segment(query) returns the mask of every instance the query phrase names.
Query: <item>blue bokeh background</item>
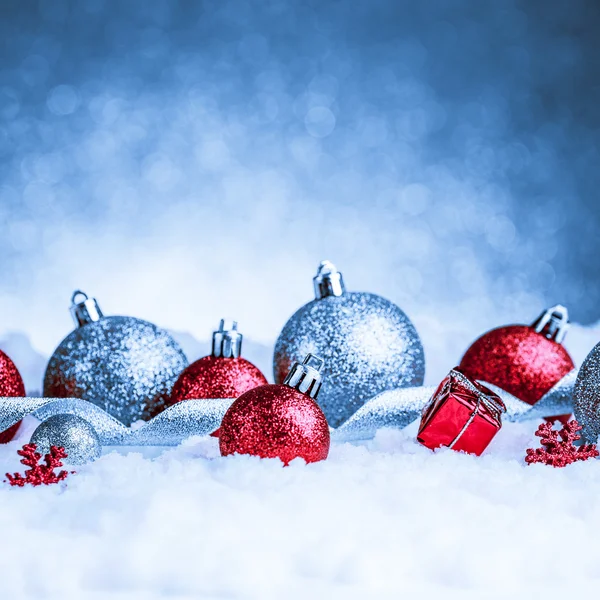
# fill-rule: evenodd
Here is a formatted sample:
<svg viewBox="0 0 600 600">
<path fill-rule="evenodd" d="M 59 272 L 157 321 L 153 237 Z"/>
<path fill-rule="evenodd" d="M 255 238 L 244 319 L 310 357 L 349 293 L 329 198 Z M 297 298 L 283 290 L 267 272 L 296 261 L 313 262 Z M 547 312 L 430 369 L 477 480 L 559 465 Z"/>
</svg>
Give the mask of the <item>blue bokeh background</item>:
<svg viewBox="0 0 600 600">
<path fill-rule="evenodd" d="M 48 353 L 71 328 L 67 307 L 72 290 L 79 287 L 98 297 L 106 313 L 132 314 L 205 339 L 221 316 L 235 316 L 250 339 L 271 343 L 289 315 L 312 295 L 311 278 L 321 258 L 330 258 L 344 271 L 348 288 L 376 291 L 403 306 L 431 346 L 436 337 L 456 335 L 465 346 L 476 333 L 500 323 L 531 321 L 546 305 L 565 302 L 575 320 L 585 323 L 598 321 L 599 268 L 598 254 L 600 111 L 598 32 L 600 9 L 596 2 L 436 0 L 432 2 L 227 0 L 188 1 L 2 0 L 0 24 L 0 309 L 3 330 L 24 331 L 40 351 Z"/>
</svg>

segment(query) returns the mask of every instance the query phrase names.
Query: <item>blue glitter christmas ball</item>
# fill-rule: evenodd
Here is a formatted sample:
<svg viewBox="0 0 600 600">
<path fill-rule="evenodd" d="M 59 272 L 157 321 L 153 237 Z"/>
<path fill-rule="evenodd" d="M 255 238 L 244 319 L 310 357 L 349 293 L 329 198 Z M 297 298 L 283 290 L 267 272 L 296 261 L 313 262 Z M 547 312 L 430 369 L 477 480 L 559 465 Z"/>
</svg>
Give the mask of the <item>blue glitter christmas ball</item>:
<svg viewBox="0 0 600 600">
<path fill-rule="evenodd" d="M 574 388 L 573 399 L 574 416 L 582 428 L 581 433 L 587 441 L 596 443 L 600 436 L 600 344 L 597 344 L 586 357 L 579 371 Z"/>
<path fill-rule="evenodd" d="M 187 365 L 186 357 L 180 347 L 167 332 L 146 321 L 130 317 L 116 316 L 103 317 L 96 301 L 77 291 L 73 297 L 72 312 L 78 327 L 61 342 L 50 359 L 45 374 L 43 388 L 45 397 L 75 397 L 87 400 L 102 408 L 127 426 L 140 419 L 147 420 L 159 413 L 167 406 L 172 387 L 180 373 Z M 85 299 L 80 302 L 74 302 L 80 293 Z"/>
<path fill-rule="evenodd" d="M 276 383 L 282 383 L 292 365 L 310 353 L 324 358 L 323 385 L 318 401 L 331 427 L 337 427 L 345 421 L 370 398 L 385 390 L 422 385 L 425 371 L 424 351 L 415 327 L 401 309 L 382 297 L 368 293 L 346 292 L 341 275 L 330 262 L 324 261 L 314 279 L 316 299 L 300 308 L 285 325 L 276 343 L 274 357 L 274 374 Z"/>
</svg>

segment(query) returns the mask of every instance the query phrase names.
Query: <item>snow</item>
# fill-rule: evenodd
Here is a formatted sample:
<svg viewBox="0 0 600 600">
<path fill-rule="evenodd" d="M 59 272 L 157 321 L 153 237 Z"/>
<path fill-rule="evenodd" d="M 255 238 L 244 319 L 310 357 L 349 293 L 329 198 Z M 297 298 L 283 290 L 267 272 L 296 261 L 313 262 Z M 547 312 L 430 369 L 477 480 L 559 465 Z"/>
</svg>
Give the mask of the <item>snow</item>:
<svg viewBox="0 0 600 600">
<path fill-rule="evenodd" d="M 19 489 L 0 484 L 0 525 L 6 541 L 0 560 L 0 599 L 122 600 L 270 599 L 491 598 L 574 597 L 596 589 L 600 551 L 595 535 L 600 529 L 600 462 L 593 460 L 560 469 L 524 463 L 525 449 L 540 445 L 534 433 L 540 421 L 506 423 L 481 458 L 443 450 L 433 453 L 415 442 L 416 422 L 403 430 L 380 430 L 373 440 L 356 443 L 333 443 L 328 461 L 310 465 L 297 460 L 285 469 L 279 461 L 240 456 L 221 458 L 216 438 L 193 438 L 176 448 L 106 448 L 98 462 L 81 467 L 61 486 Z M 0 447 L 0 473 L 22 471 L 16 452 L 27 441 L 37 422 L 28 417 L 19 433 L 19 439 Z M 596 329 L 574 327 L 567 339 L 578 364 L 597 339 Z M 11 336 L 13 349 L 20 349 L 18 364 L 27 373 L 39 368 L 39 355 L 18 336 Z M 440 357 L 430 372 L 430 378 L 443 376 Z M 188 340 L 188 349 L 205 345 Z"/>
<path fill-rule="evenodd" d="M 586 592 L 595 582 L 600 551 L 594 534 L 600 530 L 600 467 L 596 460 L 561 469 L 523 465 L 524 449 L 534 443 L 535 423 L 506 425 L 483 457 L 477 458 L 446 450 L 433 453 L 414 442 L 414 425 L 404 431 L 380 431 L 374 440 L 355 445 L 333 445 L 329 460 L 308 466 L 298 460 L 286 469 L 278 461 L 244 457 L 220 458 L 216 439 L 195 439 L 177 448 L 146 453 L 110 450 L 98 462 L 80 468 L 64 488 L 0 489 L 0 520 L 6 543 L 1 562 L 0 598 L 55 598 L 79 600 L 103 598 L 151 599 L 244 598 L 444 598 L 557 597 Z M 17 469 L 16 441 L 0 449 L 2 470 Z"/>
</svg>

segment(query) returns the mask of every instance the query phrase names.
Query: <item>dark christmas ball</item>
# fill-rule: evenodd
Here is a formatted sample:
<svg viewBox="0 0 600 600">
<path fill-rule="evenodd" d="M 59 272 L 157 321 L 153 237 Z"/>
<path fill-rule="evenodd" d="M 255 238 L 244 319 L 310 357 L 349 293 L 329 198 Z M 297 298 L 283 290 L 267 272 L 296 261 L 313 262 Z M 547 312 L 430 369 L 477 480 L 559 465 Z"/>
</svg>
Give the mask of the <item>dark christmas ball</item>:
<svg viewBox="0 0 600 600">
<path fill-rule="evenodd" d="M 300 308 L 287 322 L 276 342 L 274 356 L 274 376 L 276 382 L 281 383 L 293 363 L 309 353 L 319 355 L 325 360 L 324 382 L 318 401 L 332 427 L 337 427 L 345 421 L 369 399 L 381 392 L 398 388 L 422 385 L 425 371 L 424 351 L 415 327 L 403 311 L 391 302 L 377 295 L 366 293 L 346 292 L 340 274 L 331 263 L 324 260 L 315 279 L 316 299 Z"/>
<path fill-rule="evenodd" d="M 322 411 L 316 403 L 307 396 L 289 387 L 282 385 L 265 385 L 246 392 L 231 405 L 224 417 L 220 429 L 220 449 L 223 456 L 234 454 L 248 454 L 265 458 L 280 458 L 285 465 L 297 457 L 303 458 L 307 463 L 324 460 L 329 453 L 330 437 L 327 421 Z"/>
<path fill-rule="evenodd" d="M 470 378 L 490 383 L 499 387 L 531 405 L 538 401 L 567 374 L 574 368 L 574 362 L 561 342 L 566 331 L 566 309 L 562 307 L 553 307 L 547 311 L 532 326 L 520 325 L 509 325 L 489 331 L 476 340 L 466 352 L 461 361 L 460 367 Z M 559 308 L 565 311 L 563 316 L 555 317 L 554 326 L 547 318 L 542 326 L 538 326 L 540 319 L 553 314 Z"/>
<path fill-rule="evenodd" d="M 21 376 L 16 366 L 8 356 L 0 350 L 0 396 L 5 397 L 25 397 L 25 387 Z M 0 432 L 0 443 L 7 443 L 13 439 L 19 427 L 20 422 L 13 425 L 4 431 Z"/>
<path fill-rule="evenodd" d="M 135 318 L 118 316 L 104 317 L 97 307 L 83 306 L 94 301 L 86 298 L 85 302 L 74 304 L 73 311 L 79 326 L 61 342 L 49 361 L 44 378 L 44 396 L 49 397 L 75 397 L 90 401 L 103 409 L 127 426 L 140 419 L 147 420 L 159 413 L 167 406 L 174 382 L 188 363 L 183 352 L 167 332 L 148 322 Z"/>
</svg>

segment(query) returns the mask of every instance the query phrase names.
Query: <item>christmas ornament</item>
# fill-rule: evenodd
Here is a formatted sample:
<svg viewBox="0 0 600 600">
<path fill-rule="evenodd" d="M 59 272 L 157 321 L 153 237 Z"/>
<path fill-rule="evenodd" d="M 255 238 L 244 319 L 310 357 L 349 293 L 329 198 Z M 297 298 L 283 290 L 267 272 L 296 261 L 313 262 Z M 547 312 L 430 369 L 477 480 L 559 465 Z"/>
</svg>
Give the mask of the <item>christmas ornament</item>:
<svg viewBox="0 0 600 600">
<path fill-rule="evenodd" d="M 446 446 L 455 450 L 480 455 L 485 449 L 502 426 L 501 415 L 505 411 L 505 407 L 499 397 L 484 386 L 472 381 L 457 369 L 453 369 L 440 385 L 423 411 L 417 439 L 422 444 L 431 449 Z"/>
<path fill-rule="evenodd" d="M 220 424 L 233 399 L 206 399 L 201 402 L 180 402 L 173 405 L 146 423 L 134 428 L 127 427 L 96 405 L 77 398 L 0 397 L 0 430 L 12 425 L 27 415 L 31 415 L 42 421 L 52 416 L 60 414 L 74 414 L 83 418 L 93 426 L 103 446 L 119 445 L 142 446 L 170 446 L 177 445 L 189 437 L 206 435 L 214 431 Z M 403 428 L 418 418 L 436 389 L 429 387 L 416 387 L 386 391 L 369 400 L 346 422 L 331 432 L 332 437 L 339 441 L 371 439 L 379 428 L 386 427 Z M 507 409 L 504 419 L 515 422 L 541 418 L 543 414 L 557 414 L 571 411 L 572 392 L 577 372 L 573 370 L 556 384 L 539 402 L 532 406 L 491 384 L 486 385 L 501 398 Z"/>
<path fill-rule="evenodd" d="M 80 465 L 96 460 L 101 455 L 101 445 L 98 435 L 90 423 L 78 416 L 70 414 L 61 414 L 50 417 L 40 424 L 34 432 L 31 438 L 31 443 L 35 444 L 41 452 L 47 452 L 53 446 L 58 446 L 64 448 L 69 457 L 67 463 L 75 465 Z"/>
<path fill-rule="evenodd" d="M 282 385 L 267 385 L 252 389 L 244 394 L 233 403 L 224 416 L 220 429 L 220 450 L 222 455 L 226 456 L 234 453 L 255 455 L 264 458 L 280 458 L 285 465 L 296 458 L 303 458 L 307 463 L 323 460 L 327 457 L 330 443 L 329 428 L 324 414 L 315 401 L 321 387 L 323 360 L 309 353 L 302 363 L 295 363 Z"/>
<path fill-rule="evenodd" d="M 564 424 L 560 431 L 554 430 L 552 423 L 547 422 L 540 425 L 535 435 L 541 438 L 541 444 L 544 448 L 532 449 L 527 449 L 525 461 L 528 464 L 541 463 L 557 467 L 563 467 L 574 462 L 597 457 L 599 453 L 595 444 L 584 444 L 578 447 L 573 443 L 581 438 L 578 432 L 582 429 L 575 419 Z"/>
<path fill-rule="evenodd" d="M 140 419 L 146 420 L 163 410 L 167 403 L 176 378 L 187 365 L 184 353 L 168 333 L 152 324 L 136 318 L 116 316 L 104 317 L 95 299 L 89 298 L 82 292 L 78 291 L 73 294 L 71 312 L 78 327 L 61 342 L 49 361 L 44 380 L 44 395 L 48 397 L 77 397 L 95 403 L 124 424 L 129 425 Z"/>
<path fill-rule="evenodd" d="M 600 344 L 597 344 L 588 355 L 581 366 L 575 385 L 574 394 L 574 411 L 575 417 L 582 427 L 582 434 L 586 440 L 594 442 L 598 439 L 600 432 Z"/>
<path fill-rule="evenodd" d="M 219 329 L 213 333 L 211 355 L 200 359 L 189 365 L 180 375 L 173 388 L 170 404 L 188 399 L 195 399 L 236 398 L 252 388 L 267 384 L 267 380 L 257 367 L 240 356 L 243 336 L 237 329 L 237 321 L 227 325 L 225 320 L 221 320 Z"/>
<path fill-rule="evenodd" d="M 66 479 L 68 474 L 65 470 L 61 471 L 57 474 L 54 473 L 54 469 L 63 466 L 61 459 L 68 458 L 64 448 L 53 446 L 49 449 L 49 453 L 44 456 L 44 464 L 38 464 L 41 458 L 41 454 L 36 452 L 37 448 L 35 444 L 30 443 L 23 446 L 22 450 L 16 452 L 24 458 L 19 462 L 29 467 L 24 476 L 18 473 L 10 474 L 6 472 L 6 476 L 11 486 L 24 487 L 26 484 L 34 486 L 54 484 Z"/>
<path fill-rule="evenodd" d="M 535 404 L 554 386 L 574 368 L 573 361 L 562 343 L 568 328 L 568 313 L 565 307 L 558 305 L 545 311 L 531 326 L 519 325 L 504 326 L 488 332 L 475 341 L 462 358 L 460 365 L 461 370 L 472 379 L 495 385 L 531 405 Z M 545 414 L 546 418 L 557 419 L 551 414 Z"/>
<path fill-rule="evenodd" d="M 422 344 L 412 323 L 400 308 L 379 296 L 367 293 L 346 292 L 341 274 L 330 261 L 323 261 L 314 280 L 316 299 L 300 308 L 285 325 L 276 343 L 274 357 L 275 382 L 281 383 L 294 362 L 299 361 L 309 352 L 323 357 L 326 366 L 323 375 L 326 382 L 319 397 L 319 403 L 332 427 L 338 427 L 370 398 L 384 390 L 422 385 L 424 377 L 424 356 Z"/>
<path fill-rule="evenodd" d="M 0 350 L 0 396 L 13 397 L 20 397 L 25 396 L 25 387 L 21 376 L 18 370 L 12 361 L 5 353 Z M 7 443 L 13 439 L 19 428 L 20 421 L 5 430 L 0 430 L 0 443 Z"/>
</svg>

